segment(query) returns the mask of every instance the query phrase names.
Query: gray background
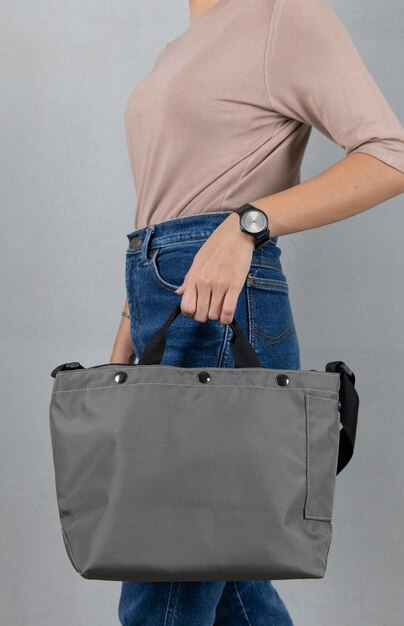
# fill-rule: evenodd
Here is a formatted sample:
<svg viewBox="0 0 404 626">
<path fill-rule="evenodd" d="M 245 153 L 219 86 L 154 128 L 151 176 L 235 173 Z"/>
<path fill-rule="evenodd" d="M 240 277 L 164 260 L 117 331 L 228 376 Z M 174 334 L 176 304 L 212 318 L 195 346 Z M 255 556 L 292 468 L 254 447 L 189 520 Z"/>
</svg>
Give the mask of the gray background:
<svg viewBox="0 0 404 626">
<path fill-rule="evenodd" d="M 1 268 L 2 274 L 1 321 L 2 370 L 1 429 L 1 554 L 0 623 L 16 626 L 110 626 L 117 623 L 118 582 L 86 581 L 73 570 L 64 551 L 57 513 L 48 419 L 51 384 L 50 370 L 61 362 L 78 360 L 86 366 L 108 362 L 125 297 L 124 272 L 126 233 L 133 229 L 135 198 L 125 143 L 123 113 L 131 89 L 147 74 L 158 51 L 188 26 L 188 1 L 98 0 L 30 3 L 15 0 L 2 4 L 1 37 Z M 404 558 L 402 455 L 404 436 L 401 395 L 404 336 L 402 332 L 404 249 L 402 245 L 404 218 L 402 195 L 343 222 L 280 238 L 284 271 L 287 275 L 302 353 L 302 369 L 322 369 L 327 361 L 341 358 L 356 371 L 361 402 L 356 453 L 351 465 L 338 477 L 333 524 L 334 530 L 326 577 L 320 580 L 280 581 L 274 583 L 288 606 L 296 626 L 401 626 Z M 403 77 L 403 13 L 399 1 L 333 0 L 332 4 L 347 27 L 361 55 L 398 117 L 404 121 Z M 317 174 L 344 156 L 341 148 L 313 130 L 302 169 L 302 181 Z"/>
</svg>

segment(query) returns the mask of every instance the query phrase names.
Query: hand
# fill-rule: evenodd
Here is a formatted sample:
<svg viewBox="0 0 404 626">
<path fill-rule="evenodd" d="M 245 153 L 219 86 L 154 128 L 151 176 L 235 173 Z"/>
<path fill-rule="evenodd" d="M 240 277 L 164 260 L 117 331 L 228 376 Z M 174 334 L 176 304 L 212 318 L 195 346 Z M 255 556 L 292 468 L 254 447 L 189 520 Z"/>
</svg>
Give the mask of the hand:
<svg viewBox="0 0 404 626">
<path fill-rule="evenodd" d="M 238 213 L 232 213 L 219 225 L 197 252 L 181 286 L 175 292 L 182 295 L 181 309 L 184 314 L 204 323 L 208 319 L 218 319 L 224 325 L 229 324 L 233 319 L 239 295 L 244 285 L 247 274 L 250 267 L 255 244 L 253 237 L 240 230 Z"/>
</svg>

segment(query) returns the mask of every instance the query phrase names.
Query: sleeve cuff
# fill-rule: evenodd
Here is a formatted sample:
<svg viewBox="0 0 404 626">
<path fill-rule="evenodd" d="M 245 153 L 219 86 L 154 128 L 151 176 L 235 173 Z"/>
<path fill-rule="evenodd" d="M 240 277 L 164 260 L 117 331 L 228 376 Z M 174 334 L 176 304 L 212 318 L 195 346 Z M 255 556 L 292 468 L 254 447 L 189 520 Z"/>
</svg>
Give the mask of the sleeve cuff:
<svg viewBox="0 0 404 626">
<path fill-rule="evenodd" d="M 353 153 L 363 153 L 368 154 L 375 157 L 390 166 L 396 169 L 402 173 L 404 173 L 404 144 L 403 149 L 400 153 L 394 153 L 387 148 L 370 144 L 365 144 L 351 150 L 346 150 L 346 156 Z"/>
</svg>

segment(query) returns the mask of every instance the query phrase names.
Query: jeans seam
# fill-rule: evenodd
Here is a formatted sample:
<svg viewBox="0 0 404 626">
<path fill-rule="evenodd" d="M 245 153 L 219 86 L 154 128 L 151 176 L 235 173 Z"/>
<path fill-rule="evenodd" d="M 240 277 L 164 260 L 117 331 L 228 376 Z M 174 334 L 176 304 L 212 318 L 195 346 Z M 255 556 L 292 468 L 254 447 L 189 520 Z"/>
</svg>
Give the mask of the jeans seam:
<svg viewBox="0 0 404 626">
<path fill-rule="evenodd" d="M 204 235 L 200 235 L 196 238 L 188 237 L 171 239 L 166 243 L 156 243 L 156 238 L 152 238 L 151 242 L 155 241 L 155 245 L 150 245 L 149 248 L 151 250 L 162 247 L 173 246 L 202 241 L 206 241 L 213 233 L 214 229 Z M 252 256 L 251 266 L 267 267 L 275 270 L 281 272 L 279 265 L 270 261 L 255 259 Z M 128 247 L 126 250 L 126 255 L 129 256 L 141 253 L 143 240 L 142 242 L 138 244 L 138 248 L 132 248 Z M 269 244 L 275 246 L 274 241 Z"/>
<path fill-rule="evenodd" d="M 227 341 L 228 341 L 229 329 L 230 327 L 227 325 L 224 332 L 224 337 L 222 343 L 222 344 L 219 355 L 217 367 L 221 367 L 223 362 L 225 353 L 226 353 Z"/>
<path fill-rule="evenodd" d="M 188 243 L 193 243 L 201 241 L 205 241 L 213 232 L 211 233 L 207 233 L 206 236 L 200 234 L 197 238 L 190 237 L 180 238 L 176 238 L 176 239 L 166 243 L 156 243 L 150 246 L 150 250 L 157 248 L 173 246 L 180 245 Z M 151 241 L 155 241 L 155 239 Z"/>
<path fill-rule="evenodd" d="M 247 314 L 248 324 L 248 339 L 251 344 L 255 349 L 256 347 L 255 342 L 255 338 L 253 332 L 253 313 L 251 299 L 250 295 L 250 291 L 245 284 L 244 289 L 245 287 L 246 293 Z"/>
<path fill-rule="evenodd" d="M 152 273 L 155 280 L 159 286 L 165 289 L 171 293 L 175 293 L 176 289 L 180 288 L 180 285 L 177 286 L 166 281 L 161 277 L 158 271 L 156 263 L 156 256 L 157 258 L 159 248 L 156 248 L 156 252 L 150 256 L 150 260 L 148 265 L 151 267 Z M 179 296 L 181 294 L 175 294 Z"/>
<path fill-rule="evenodd" d="M 233 581 L 233 583 L 236 593 L 237 597 L 239 601 L 246 620 L 247 620 L 248 626 L 252 626 L 252 625 L 249 619 L 244 605 L 241 598 L 237 585 L 236 581 Z"/>
<path fill-rule="evenodd" d="M 207 240 L 212 233 L 207 233 L 206 236 L 200 235 L 196 238 L 185 238 L 172 240 L 166 243 L 156 243 L 152 246 L 152 242 L 156 240 L 152 238 L 149 247 L 150 252 L 153 250 L 166 247 L 179 246 L 184 245 L 188 243 L 192 243 L 203 242 Z M 126 255 L 130 256 L 141 253 L 143 248 L 139 242 L 139 249 L 130 249 L 132 248 L 126 250 Z"/>
<path fill-rule="evenodd" d="M 249 273 L 247 277 L 247 284 L 249 287 L 254 286 L 261 287 L 268 290 L 282 291 L 289 294 L 289 287 L 287 283 L 283 281 L 276 279 L 272 279 L 268 278 L 258 277 L 251 273 Z"/>
<path fill-rule="evenodd" d="M 289 325 L 280 335 L 276 336 L 271 336 L 264 333 L 259 329 L 258 329 L 254 323 L 253 330 L 254 335 L 260 338 L 265 342 L 272 345 L 281 341 L 295 330 L 294 324 Z"/>
<path fill-rule="evenodd" d="M 134 269 L 128 261 L 126 263 L 125 273 L 126 293 L 127 291 L 128 308 L 130 301 L 134 310 L 134 316 L 132 316 L 132 311 L 130 310 L 131 317 L 130 322 L 130 329 L 131 341 L 133 336 L 132 344 L 138 343 L 142 352 L 144 347 L 139 334 L 138 338 L 136 331 L 140 329 L 143 322 L 141 308 L 138 303 L 138 295 L 137 290 L 138 288 L 137 281 L 134 275 Z"/>
<path fill-rule="evenodd" d="M 249 278 L 247 283 L 249 286 L 253 286 L 260 287 L 269 291 L 278 291 L 285 293 L 289 293 L 288 288 L 277 284 L 275 284 L 272 282 L 259 282 L 260 280 L 264 281 L 268 281 L 271 279 L 259 279 L 257 278 L 253 279 Z"/>
<path fill-rule="evenodd" d="M 169 626 L 173 623 L 173 619 L 175 616 L 175 611 L 177 603 L 178 597 L 179 587 L 179 583 L 171 582 L 169 594 L 165 616 L 164 621 L 164 626 Z M 169 606 L 174 602 L 173 606 Z M 175 595 L 173 594 L 175 589 Z"/>
<path fill-rule="evenodd" d="M 282 273 L 282 270 L 279 264 L 280 263 L 272 262 L 269 260 L 264 259 L 266 260 L 256 259 L 252 258 L 250 267 L 252 268 L 257 267 L 262 267 L 266 268 L 273 269 L 281 273 Z"/>
</svg>

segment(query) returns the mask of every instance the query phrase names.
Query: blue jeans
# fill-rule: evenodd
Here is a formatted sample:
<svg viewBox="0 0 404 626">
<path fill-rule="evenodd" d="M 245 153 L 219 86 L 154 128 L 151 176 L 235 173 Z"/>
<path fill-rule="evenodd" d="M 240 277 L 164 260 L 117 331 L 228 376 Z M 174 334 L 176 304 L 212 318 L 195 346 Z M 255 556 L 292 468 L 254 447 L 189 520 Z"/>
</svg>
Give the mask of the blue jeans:
<svg viewBox="0 0 404 626">
<path fill-rule="evenodd" d="M 122 626 L 294 626 L 287 609 L 270 580 L 214 581 L 152 582 L 122 581 L 118 612 Z M 129 242 L 126 254 L 126 285 L 129 309 L 131 314 L 130 329 L 135 354 L 140 356 L 146 344 L 164 322 L 181 297 L 175 291 L 183 281 L 196 253 L 206 240 L 231 211 L 221 211 L 176 218 L 153 224 L 127 234 Z M 277 238 L 271 238 L 265 245 L 253 252 L 251 265 L 238 299 L 234 316 L 257 353 L 262 367 L 300 369 L 300 351 L 290 303 L 288 283 L 282 269 Z M 232 333 L 229 325 L 224 326 L 217 320 L 208 320 L 202 323 L 180 313 L 166 332 L 166 347 L 161 364 L 189 367 L 235 367 L 229 343 Z"/>
</svg>

